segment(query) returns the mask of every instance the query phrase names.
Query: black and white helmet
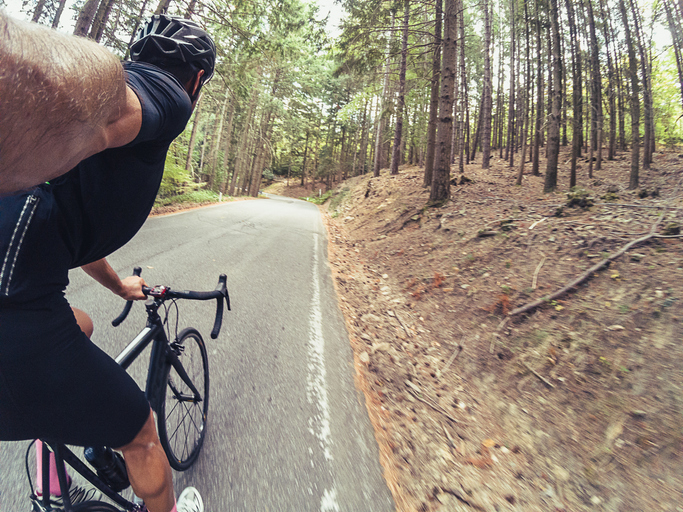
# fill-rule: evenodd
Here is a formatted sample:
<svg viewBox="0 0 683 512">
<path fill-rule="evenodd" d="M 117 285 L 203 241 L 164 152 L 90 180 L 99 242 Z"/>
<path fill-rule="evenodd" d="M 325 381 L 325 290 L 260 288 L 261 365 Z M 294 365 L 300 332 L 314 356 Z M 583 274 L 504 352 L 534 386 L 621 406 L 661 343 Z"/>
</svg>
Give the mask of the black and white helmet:
<svg viewBox="0 0 683 512">
<path fill-rule="evenodd" d="M 209 34 L 194 21 L 178 17 L 161 14 L 153 16 L 144 27 L 139 30 L 135 41 L 130 47 L 131 60 L 147 62 L 153 64 L 177 65 L 184 63 L 190 63 L 205 71 L 201 83 L 207 82 L 213 76 L 216 56 L 215 44 Z"/>
</svg>

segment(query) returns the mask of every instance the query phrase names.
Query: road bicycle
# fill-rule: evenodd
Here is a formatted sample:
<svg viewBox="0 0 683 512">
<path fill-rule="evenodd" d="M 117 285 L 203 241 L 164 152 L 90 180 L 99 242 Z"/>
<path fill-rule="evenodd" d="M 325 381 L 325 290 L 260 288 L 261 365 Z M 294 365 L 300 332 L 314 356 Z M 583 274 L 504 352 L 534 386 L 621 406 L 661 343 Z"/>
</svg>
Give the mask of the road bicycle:
<svg viewBox="0 0 683 512">
<path fill-rule="evenodd" d="M 172 468 L 181 471 L 188 469 L 197 459 L 205 438 L 209 400 L 209 372 L 206 346 L 199 332 L 193 328 L 186 328 L 178 332 L 178 299 L 216 300 L 217 306 L 214 324 L 210 336 L 214 340 L 220 332 L 223 314 L 223 299 L 229 311 L 230 304 L 225 275 L 221 273 L 215 290 L 206 292 L 172 290 L 169 286 L 142 287 L 147 298 L 145 305 L 147 316 L 146 326 L 114 360 L 125 369 L 152 343 L 145 390 L 145 395 L 156 414 L 160 440 Z M 145 512 L 144 504 L 124 498 L 118 485 L 109 483 L 65 445 L 42 439 L 42 490 L 49 490 L 49 452 L 54 453 L 58 477 L 63 503 L 56 508 L 50 501 L 50 492 L 43 492 L 41 496 L 36 493 L 29 468 L 29 448 L 26 455 L 26 469 L 30 487 L 33 512 L 48 512 L 54 510 L 69 512 Z M 101 492 L 115 504 L 100 501 L 89 501 L 73 505 L 70 499 L 64 462 Z M 131 309 L 132 301 L 128 301 L 120 315 L 111 324 L 117 326 L 124 321 Z M 175 308 L 176 314 L 175 328 L 173 337 L 168 319 L 171 308 Z M 133 274 L 140 277 L 141 269 L 136 266 Z M 164 319 L 159 313 L 162 307 Z"/>
</svg>

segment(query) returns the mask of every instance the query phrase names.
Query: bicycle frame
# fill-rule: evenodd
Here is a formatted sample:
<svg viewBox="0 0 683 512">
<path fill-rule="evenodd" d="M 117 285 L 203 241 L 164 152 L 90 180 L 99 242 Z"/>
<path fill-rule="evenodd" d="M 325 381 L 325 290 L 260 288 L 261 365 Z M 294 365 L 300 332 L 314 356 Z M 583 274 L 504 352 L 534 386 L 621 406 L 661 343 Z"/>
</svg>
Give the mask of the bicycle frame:
<svg viewBox="0 0 683 512">
<path fill-rule="evenodd" d="M 122 368 L 127 369 L 148 346 L 153 342 L 144 394 L 154 410 L 158 412 L 159 400 L 163 395 L 165 384 L 166 364 L 172 365 L 197 398 L 201 395 L 189 378 L 167 337 L 162 320 L 157 311 L 159 305 L 151 296 L 145 304 L 148 316 L 147 326 L 119 353 L 115 360 Z M 144 510 L 141 507 L 127 500 L 113 490 L 77 456 L 63 444 L 43 441 L 42 468 L 49 468 L 49 452 L 46 446 L 47 444 L 55 455 L 58 477 L 64 504 L 64 512 L 74 512 L 67 490 L 68 486 L 64 463 L 66 463 L 116 504 L 131 512 Z M 41 502 L 45 510 L 50 510 L 50 492 L 44 492 Z M 42 489 L 49 489 L 49 471 L 42 471 Z"/>
<path fill-rule="evenodd" d="M 223 299 L 230 311 L 230 302 L 226 284 L 226 274 L 220 274 L 216 289 L 210 292 L 176 291 L 164 286 L 152 288 L 143 287 L 143 292 L 149 297 L 145 304 L 148 317 L 146 326 L 124 349 L 114 360 L 123 368 L 127 369 L 149 344 L 153 342 L 145 390 L 145 395 L 152 408 L 157 414 L 163 404 L 168 366 L 172 366 L 191 393 L 182 393 L 169 382 L 169 386 L 178 401 L 191 401 L 200 402 L 208 398 L 201 395 L 188 375 L 178 357 L 182 350 L 181 345 L 169 341 L 158 310 L 165 300 L 187 299 L 196 300 L 217 300 L 216 313 L 211 338 L 216 339 L 220 331 L 223 313 Z M 42 447 L 42 482 L 43 496 L 39 499 L 36 495 L 31 496 L 34 512 L 44 512 L 53 510 L 50 505 L 49 464 L 49 453 L 54 451 L 59 486 L 62 491 L 63 512 L 74 512 L 75 509 L 70 500 L 66 471 L 64 463 L 68 464 L 117 505 L 129 512 L 142 512 L 145 506 L 132 503 L 111 488 L 79 458 L 63 444 L 44 440 Z M 133 301 L 128 301 L 122 313 L 111 323 L 116 327 L 125 319 L 129 312 Z M 135 267 L 134 275 L 141 276 L 141 267 Z"/>
<path fill-rule="evenodd" d="M 143 507 L 127 500 L 113 490 L 77 456 L 65 445 L 57 443 L 53 444 L 48 441 L 43 441 L 42 462 L 44 468 L 49 468 L 49 457 L 50 449 L 54 453 L 59 484 L 62 490 L 68 489 L 67 478 L 64 463 L 66 463 L 117 505 L 130 512 L 142 512 Z M 62 491 L 63 512 L 74 512 L 68 492 Z M 50 505 L 50 492 L 44 492 L 41 500 L 43 510 L 53 510 Z M 43 490 L 49 489 L 49 471 L 45 470 L 42 476 L 42 486 Z"/>
</svg>

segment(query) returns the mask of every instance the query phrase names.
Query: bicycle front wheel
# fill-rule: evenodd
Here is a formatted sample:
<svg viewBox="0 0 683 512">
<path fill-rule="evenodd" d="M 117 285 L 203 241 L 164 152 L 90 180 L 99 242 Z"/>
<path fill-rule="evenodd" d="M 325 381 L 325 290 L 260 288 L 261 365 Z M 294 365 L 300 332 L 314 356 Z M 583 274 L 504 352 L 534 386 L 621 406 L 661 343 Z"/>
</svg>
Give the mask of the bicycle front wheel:
<svg viewBox="0 0 683 512">
<path fill-rule="evenodd" d="M 209 403 L 209 376 L 207 350 L 199 332 L 192 328 L 185 328 L 179 335 L 176 341 L 170 345 L 181 365 L 178 369 L 171 363 L 167 365 L 166 385 L 163 399 L 160 400 L 157 419 L 160 441 L 166 453 L 170 464 L 175 470 L 182 471 L 187 469 L 196 461 L 204 441 Z"/>
</svg>

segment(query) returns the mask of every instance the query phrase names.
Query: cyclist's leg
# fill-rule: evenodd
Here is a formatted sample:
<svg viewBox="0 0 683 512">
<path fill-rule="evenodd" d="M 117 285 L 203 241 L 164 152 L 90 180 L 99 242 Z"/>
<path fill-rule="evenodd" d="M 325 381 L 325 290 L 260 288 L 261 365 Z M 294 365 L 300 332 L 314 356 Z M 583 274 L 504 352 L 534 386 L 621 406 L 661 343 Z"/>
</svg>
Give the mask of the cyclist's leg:
<svg viewBox="0 0 683 512">
<path fill-rule="evenodd" d="M 80 329 L 85 333 L 88 338 L 91 338 L 94 330 L 93 322 L 92 321 L 88 314 L 78 308 L 72 307 L 72 310 L 77 322 Z"/>
<path fill-rule="evenodd" d="M 90 339 L 94 329 L 92 320 L 85 312 L 77 308 L 71 307 L 79 327 Z M 50 490 L 52 494 L 59 496 L 61 493 L 57 477 L 57 471 L 54 454 L 50 454 L 49 464 L 50 480 Z M 36 445 L 36 457 L 37 479 L 38 484 L 37 487 L 38 492 L 42 494 L 42 456 L 41 452 L 42 442 L 37 440 Z M 68 479 L 68 470 L 67 477 Z"/>
<path fill-rule="evenodd" d="M 158 437 L 153 414 L 151 410 L 148 419 L 142 429 L 131 443 L 119 448 L 123 453 L 126 464 L 131 485 L 137 496 L 143 499 L 149 512 L 171 512 L 175 506 L 175 502 L 172 483 L 171 469 Z"/>
</svg>

